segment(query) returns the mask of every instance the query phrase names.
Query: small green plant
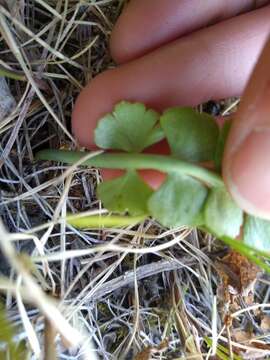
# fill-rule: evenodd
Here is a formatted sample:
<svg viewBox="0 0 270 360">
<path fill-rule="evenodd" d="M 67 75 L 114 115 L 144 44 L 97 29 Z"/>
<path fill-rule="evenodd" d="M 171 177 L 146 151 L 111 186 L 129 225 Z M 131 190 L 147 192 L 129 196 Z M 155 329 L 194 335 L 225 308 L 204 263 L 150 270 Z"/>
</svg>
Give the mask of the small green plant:
<svg viewBox="0 0 270 360">
<path fill-rule="evenodd" d="M 21 341 L 18 345 L 14 340 L 16 333 L 16 328 L 11 324 L 6 315 L 6 312 L 1 302 L 0 305 L 0 359 L 22 360 L 26 359 L 26 350 L 24 345 Z"/>
<path fill-rule="evenodd" d="M 225 346 L 218 344 L 216 350 L 216 358 L 222 360 L 232 360 L 230 359 L 237 360 L 243 360 L 242 357 L 239 356 L 235 354 L 231 354 L 233 355 L 231 356 L 229 351 Z M 204 339 L 206 343 L 208 348 L 211 348 L 213 344 L 213 342 L 209 337 L 205 337 Z"/>
<path fill-rule="evenodd" d="M 126 215 L 132 219 L 142 219 L 149 216 L 153 217 L 163 225 L 169 227 L 178 227 L 183 225 L 199 227 L 211 233 L 227 242 L 239 236 L 242 228 L 243 243 L 248 245 L 249 251 L 255 245 L 256 249 L 268 251 L 270 247 L 270 222 L 245 214 L 235 203 L 226 189 L 221 176 L 221 161 L 227 136 L 229 132 L 230 123 L 225 123 L 223 129 L 219 129 L 214 118 L 207 114 L 198 112 L 188 107 L 181 108 L 177 107 L 168 109 L 161 115 L 139 103 L 120 102 L 115 107 L 112 113 L 105 115 L 99 122 L 95 130 L 95 142 L 98 147 L 105 150 L 115 150 L 97 155 L 85 161 L 82 165 L 111 169 L 121 169 L 126 171 L 123 175 L 112 180 L 101 183 L 97 190 L 98 196 L 106 208 L 113 213 L 117 220 L 116 225 L 121 225 L 121 215 L 123 220 L 123 225 L 127 224 Z M 86 153 L 73 151 L 44 150 L 37 155 L 37 159 L 61 161 L 68 163 L 74 163 L 84 157 Z M 157 190 L 152 189 L 141 177 L 138 171 L 145 169 L 157 170 L 166 173 L 166 179 Z M 144 149 L 164 139 L 168 142 L 171 151 L 171 155 L 163 155 L 143 153 Z M 79 222 L 73 216 L 72 221 L 73 225 L 81 226 Z M 202 162 L 212 166 L 212 171 L 203 166 Z M 87 227 L 87 220 L 83 220 L 83 226 Z"/>
</svg>

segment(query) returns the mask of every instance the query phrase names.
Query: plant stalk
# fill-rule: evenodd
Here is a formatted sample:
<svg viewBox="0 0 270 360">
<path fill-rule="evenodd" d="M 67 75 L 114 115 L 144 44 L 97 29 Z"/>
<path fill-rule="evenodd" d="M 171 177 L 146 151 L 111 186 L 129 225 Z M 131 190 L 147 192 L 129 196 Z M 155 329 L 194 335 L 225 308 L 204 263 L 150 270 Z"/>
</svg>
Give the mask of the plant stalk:
<svg viewBox="0 0 270 360">
<path fill-rule="evenodd" d="M 138 216 L 104 215 L 86 216 L 82 213 L 79 214 L 67 216 L 66 221 L 71 225 L 77 228 L 84 229 L 95 228 L 93 229 L 104 228 L 108 228 L 123 227 L 127 226 L 134 225 L 141 222 L 147 218 L 147 215 Z"/>
<path fill-rule="evenodd" d="M 188 175 L 200 180 L 213 187 L 224 186 L 223 180 L 220 175 L 197 165 L 183 161 L 172 156 L 168 156 L 152 154 L 148 154 L 108 153 L 103 154 L 99 154 L 85 161 L 82 165 L 110 169 L 120 169 L 127 170 L 134 169 L 141 170 L 150 169 L 160 171 L 166 173 L 177 173 L 181 175 Z M 42 150 L 36 155 L 36 159 L 41 160 L 46 160 L 59 161 L 70 164 L 74 164 L 86 155 L 86 152 L 59 150 Z"/>
<path fill-rule="evenodd" d="M 23 81 L 26 81 L 25 75 L 22 73 L 14 70 L 10 70 L 10 69 L 3 67 L 5 66 L 0 65 L 0 76 L 6 77 L 11 79 Z"/>
</svg>

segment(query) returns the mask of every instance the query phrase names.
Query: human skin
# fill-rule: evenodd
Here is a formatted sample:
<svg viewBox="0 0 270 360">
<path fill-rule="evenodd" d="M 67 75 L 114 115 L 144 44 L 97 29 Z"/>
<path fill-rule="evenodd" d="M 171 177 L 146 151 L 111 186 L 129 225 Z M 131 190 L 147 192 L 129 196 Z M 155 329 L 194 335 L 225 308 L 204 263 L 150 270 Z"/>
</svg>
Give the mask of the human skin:
<svg viewBox="0 0 270 360">
<path fill-rule="evenodd" d="M 223 176 L 229 190 L 236 201 L 247 212 L 270 219 L 270 39 L 270 1 L 230 0 L 132 0 L 120 16 L 111 36 L 111 53 L 119 66 L 115 69 L 104 72 L 91 81 L 80 94 L 75 105 L 72 122 L 74 133 L 80 145 L 90 149 L 94 148 L 93 131 L 99 118 L 111 110 L 115 103 L 121 100 L 140 101 L 160 111 L 171 106 L 193 106 L 212 99 L 217 100 L 227 97 L 243 95 L 241 104 L 236 114 L 226 147 L 223 165 Z M 147 171 L 141 174 L 152 186 L 157 187 L 163 179 L 163 174 Z M 154 148 L 162 154 L 168 150 L 163 143 Z M 106 171 L 104 176 L 112 178 L 118 171 Z"/>
</svg>

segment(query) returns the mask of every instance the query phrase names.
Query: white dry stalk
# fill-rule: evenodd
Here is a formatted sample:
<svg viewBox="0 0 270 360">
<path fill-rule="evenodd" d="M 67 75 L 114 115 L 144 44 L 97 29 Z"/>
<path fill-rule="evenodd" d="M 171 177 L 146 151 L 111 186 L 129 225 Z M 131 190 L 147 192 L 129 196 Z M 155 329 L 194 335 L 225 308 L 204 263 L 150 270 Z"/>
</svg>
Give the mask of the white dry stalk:
<svg viewBox="0 0 270 360">
<path fill-rule="evenodd" d="M 65 219 L 66 218 L 67 206 L 66 201 L 67 203 L 68 192 L 71 184 L 72 176 L 71 174 L 67 179 L 65 186 L 65 190 L 63 194 L 63 202 L 61 212 L 61 217 Z M 60 243 L 61 251 L 65 253 L 66 247 L 66 221 L 63 221 L 60 225 Z M 66 263 L 64 259 L 63 260 L 61 264 L 61 298 L 63 297 L 65 293 L 65 289 Z"/>
<path fill-rule="evenodd" d="M 41 0 L 34 0 L 41 5 L 52 14 L 57 18 L 59 18 L 61 21 L 62 17 L 61 14 L 60 14 L 45 1 Z"/>
<path fill-rule="evenodd" d="M 37 359 L 39 359 L 41 354 L 41 350 L 40 346 L 39 341 L 34 328 L 27 314 L 27 312 L 23 303 L 22 298 L 20 291 L 20 288 L 22 279 L 20 275 L 19 275 L 17 279 L 16 297 L 18 308 L 24 328 L 27 335 L 30 346 Z"/>
<path fill-rule="evenodd" d="M 75 313 L 79 311 L 83 304 L 85 304 L 88 299 L 91 299 L 95 293 L 106 281 L 113 273 L 116 269 L 122 262 L 125 257 L 126 257 L 127 253 L 123 253 L 120 257 L 116 262 L 111 265 L 98 275 L 98 278 L 103 278 L 99 281 L 98 285 L 93 288 L 88 292 L 87 291 L 91 288 L 92 284 L 92 283 L 88 284 L 74 300 L 71 305 L 72 311 L 69 315 L 68 313 L 68 318 L 69 318 L 73 317 Z M 84 293 L 86 293 L 86 294 L 83 298 Z M 99 280 L 96 277 L 95 280 Z"/>
<path fill-rule="evenodd" d="M 76 170 L 77 166 L 78 166 L 88 159 L 93 157 L 103 152 L 104 151 L 97 151 L 95 152 L 86 154 L 84 157 L 68 168 L 57 180 L 58 183 L 62 180 L 67 179 L 65 185 L 64 190 L 58 203 L 53 216 L 53 220 L 51 224 L 47 230 L 43 235 L 41 239 L 41 242 L 43 246 L 45 245 L 54 227 L 54 225 L 57 221 L 61 212 L 64 203 L 65 203 L 71 183 L 72 177 L 73 172 Z M 61 223 L 62 228 L 63 228 L 62 224 L 64 223 L 65 225 L 65 218 Z M 65 259 L 63 257 L 63 263 Z"/>
<path fill-rule="evenodd" d="M 134 322 L 133 331 L 130 337 L 129 341 L 123 354 L 120 358 L 124 360 L 128 354 L 129 351 L 132 345 L 139 327 L 140 313 L 140 306 L 139 295 L 137 277 L 136 266 L 137 268 L 137 256 L 135 253 L 134 258 L 134 264 L 133 268 L 134 272 L 134 299 L 135 317 Z"/>
<path fill-rule="evenodd" d="M 6 131 L 5 127 L 11 126 L 11 127 L 13 126 L 8 124 L 12 122 L 12 120 L 14 120 L 15 119 L 26 99 L 30 88 L 30 86 L 28 83 L 23 94 L 17 104 L 14 108 L 12 112 L 8 115 L 4 116 L 6 117 L 0 121 L 0 134 L 1 136 L 1 132 L 5 132 Z M 1 60 L 0 63 L 1 65 Z"/>
<path fill-rule="evenodd" d="M 3 120 L 12 112 L 16 105 L 16 101 L 11 93 L 6 81 L 4 77 L 0 77 L 0 128 Z"/>
<path fill-rule="evenodd" d="M 240 102 L 240 99 L 237 99 L 224 110 L 221 115 L 224 116 L 229 114 L 233 109 L 237 107 L 237 106 Z"/>
<path fill-rule="evenodd" d="M 230 315 L 233 318 L 235 318 L 241 314 L 252 310 L 253 311 L 257 310 L 258 309 L 270 308 L 270 303 L 263 303 L 261 304 L 255 304 L 239 310 Z"/>
<path fill-rule="evenodd" d="M 12 202 L 21 200 L 32 197 L 32 196 L 41 191 L 49 187 L 49 186 L 56 185 L 60 183 L 66 179 L 69 175 L 73 173 L 76 168 L 85 162 L 89 159 L 103 153 L 102 149 L 101 151 L 96 151 L 88 153 L 84 156 L 78 161 L 71 166 L 68 166 L 67 170 L 62 174 L 58 177 L 49 180 L 24 193 L 13 198 L 9 200 L 3 201 L 0 205 L 5 204 L 11 203 Z M 48 227 L 45 223 L 45 228 Z M 53 225 L 56 222 L 52 222 Z M 42 224 L 42 228 L 44 228 L 43 226 Z"/>
<path fill-rule="evenodd" d="M 70 173 L 67 178 L 64 186 L 64 190 L 62 194 L 54 212 L 53 219 L 53 223 L 42 237 L 41 242 L 44 246 L 45 245 L 54 227 L 54 224 L 57 220 L 62 210 L 64 205 L 65 205 L 67 196 L 70 188 L 72 177 L 72 173 Z M 61 222 L 61 230 L 63 231 L 65 227 L 65 218 L 63 222 Z M 64 249 L 60 249 L 63 250 L 64 252 Z"/>
<path fill-rule="evenodd" d="M 80 318 L 77 313 L 75 313 L 72 320 L 78 330 L 79 329 L 80 333 L 84 340 L 81 343 L 81 347 L 80 351 L 82 354 L 84 360 L 99 360 L 99 358 L 96 354 L 96 348 L 91 338 L 87 332 L 85 328 L 84 322 L 81 320 L 82 314 Z M 18 289 L 18 282 L 16 283 L 12 282 L 8 279 L 0 277 L 0 292 L 10 292 L 18 299 L 18 295 L 26 302 L 33 304 L 35 304 L 35 299 L 32 294 L 26 287 L 27 286 L 21 285 Z M 20 338 L 20 340 L 25 339 L 27 336 L 29 339 L 29 333 L 30 332 L 26 331 L 26 336 Z M 41 329 L 39 331 L 43 329 L 43 325 L 41 325 Z M 54 323 L 51 324 L 54 325 Z M 38 328 L 35 329 L 38 330 Z"/>
<path fill-rule="evenodd" d="M 231 344 L 236 348 L 241 349 L 239 350 L 249 351 L 253 352 L 256 351 L 261 354 L 262 358 L 264 356 L 268 356 L 270 355 L 270 351 L 268 350 L 261 349 L 254 347 L 246 345 L 233 341 L 231 341 Z M 211 337 L 212 333 L 212 329 L 210 328 L 206 325 L 200 320 L 194 316 L 191 312 L 187 310 L 187 313 L 191 320 L 196 324 L 201 327 L 201 329 L 205 331 L 206 335 L 209 334 Z M 217 338 L 226 343 L 229 343 L 229 341 L 227 337 L 221 335 L 225 328 L 225 325 Z"/>
<path fill-rule="evenodd" d="M 123 253 L 138 254 L 151 254 L 160 252 L 165 250 L 175 245 L 189 234 L 191 230 L 186 230 L 174 239 L 163 244 L 158 245 L 150 247 L 137 248 L 126 246 L 126 247 L 114 244 L 96 246 L 88 249 L 76 250 L 68 250 L 64 252 L 59 252 L 52 254 L 44 255 L 46 256 L 34 257 L 32 258 L 33 262 L 41 262 L 45 260 L 51 262 L 60 261 L 64 259 L 66 260 L 69 259 L 93 254 L 97 252 L 103 252 L 107 251 Z"/>
<path fill-rule="evenodd" d="M 78 58 L 85 53 L 94 46 L 97 41 L 99 37 L 98 34 L 86 47 L 79 52 L 72 56 L 71 59 L 74 60 Z"/>
<path fill-rule="evenodd" d="M 15 18 L 12 18 L 11 14 L 2 6 L 0 4 L 0 13 L 4 14 L 6 17 L 13 21 L 15 25 L 19 28 L 26 34 L 37 41 L 40 45 L 47 49 L 50 52 L 57 57 L 74 66 L 75 67 L 83 70 L 83 68 L 81 65 L 65 56 L 61 53 L 53 48 L 40 38 L 24 25 L 19 21 Z M 19 58 L 18 61 L 20 62 Z M 6 31 L 6 26 L 5 29 Z"/>
<path fill-rule="evenodd" d="M 19 233 L 20 234 L 14 233 L 16 234 L 10 234 L 10 241 L 27 240 L 31 239 L 34 243 L 36 248 L 40 254 L 41 255 L 45 255 L 44 250 L 44 245 L 40 239 L 36 236 L 31 234 L 27 234 Z M 54 284 L 53 277 L 52 277 L 48 262 L 45 260 L 43 263 L 43 264 L 45 270 L 44 272 L 49 274 L 49 275 L 53 285 Z"/>
<path fill-rule="evenodd" d="M 10 234 L 10 236 L 9 240 L 13 242 L 15 241 L 28 240 L 33 240 L 34 243 L 36 247 L 40 254 L 44 255 L 44 249 L 38 237 L 34 235 L 28 234 L 23 234 L 13 233 L 15 234 Z"/>
<path fill-rule="evenodd" d="M 58 49 L 61 42 L 60 52 L 64 46 L 65 42 L 64 39 L 66 35 L 69 31 L 72 26 L 73 22 L 76 17 L 79 10 L 79 4 L 76 5 L 75 10 L 70 20 L 66 26 L 65 22 L 67 14 L 67 7 L 68 3 L 66 0 L 62 16 L 62 19 L 55 46 L 55 49 L 59 50 Z"/>
<path fill-rule="evenodd" d="M 73 280 L 69 286 L 65 293 L 65 296 L 63 300 L 68 297 L 76 283 L 78 282 L 83 275 L 94 263 L 99 261 L 108 256 L 110 257 L 110 255 L 105 255 L 102 253 L 98 253 L 94 258 L 90 260 L 87 260 L 84 267 L 77 275 Z M 92 285 L 91 283 L 84 287 L 76 299 L 73 300 L 72 304 L 76 304 L 77 300 L 82 297 L 88 289 L 89 286 L 89 289 Z M 120 234 L 116 236 L 115 236 L 111 242 L 109 243 L 111 244 L 117 242 L 120 238 Z M 83 259 L 80 264 L 84 265 Z M 123 254 L 123 258 L 127 255 Z M 133 231 L 133 236 L 135 236 L 134 232 Z M 112 269 L 115 267 L 111 267 Z"/>
<path fill-rule="evenodd" d="M 51 22 L 45 26 L 38 32 L 37 31 L 36 36 L 40 38 L 43 35 L 53 28 L 57 23 L 58 21 L 59 23 L 59 18 L 55 18 L 57 17 L 53 18 Z M 35 41 L 35 38 L 31 37 L 31 38 L 24 42 L 21 47 L 23 47 L 23 48 Z M 41 63 L 39 62 L 38 62 L 39 64 Z"/>
<path fill-rule="evenodd" d="M 25 266 L 22 261 L 20 261 L 14 249 L 10 240 L 10 235 L 5 229 L 1 221 L 0 222 L 0 245 L 2 249 L 3 253 L 9 261 L 12 266 L 21 277 L 23 281 L 24 285 L 32 299 L 32 301 L 40 310 L 48 320 L 52 323 L 55 328 L 61 335 L 69 345 L 73 347 L 77 346 L 82 343 L 83 339 L 80 333 L 69 324 L 64 317 L 60 312 L 55 304 L 41 289 L 37 284 L 34 278 L 30 274 Z"/>
<path fill-rule="evenodd" d="M 58 67 L 65 73 L 67 78 L 70 82 L 71 83 L 80 90 L 84 89 L 83 88 L 83 87 L 75 77 L 71 75 L 71 73 L 63 66 L 58 62 Z"/>
<path fill-rule="evenodd" d="M 210 355 L 214 356 L 216 355 L 217 347 L 217 338 L 218 340 L 217 333 L 217 299 L 215 295 L 213 299 L 212 312 L 212 354 Z"/>
<path fill-rule="evenodd" d="M 0 22 L 1 30 L 2 34 L 14 55 L 17 59 L 21 66 L 29 82 L 32 86 L 40 100 L 59 126 L 63 131 L 70 139 L 73 143 L 77 143 L 73 137 L 70 133 L 62 123 L 49 104 L 36 83 L 31 72 L 28 68 L 25 61 L 20 49 L 17 45 L 15 40 L 9 28 L 3 15 L 4 14 L 10 18 L 12 18 L 8 12 L 4 7 L 0 5 Z M 20 25 L 23 29 L 23 31 L 25 27 L 19 22 L 15 18 L 11 19 L 17 24 L 15 25 Z M 42 40 L 42 44 L 46 49 L 47 44 Z M 31 31 L 29 36 L 35 36 Z"/>
</svg>

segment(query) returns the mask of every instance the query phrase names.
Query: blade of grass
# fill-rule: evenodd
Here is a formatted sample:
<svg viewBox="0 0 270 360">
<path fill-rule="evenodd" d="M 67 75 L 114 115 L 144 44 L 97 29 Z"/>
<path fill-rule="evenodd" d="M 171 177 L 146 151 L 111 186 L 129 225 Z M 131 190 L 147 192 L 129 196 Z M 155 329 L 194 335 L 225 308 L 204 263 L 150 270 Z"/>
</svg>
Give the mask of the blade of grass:
<svg viewBox="0 0 270 360">
<path fill-rule="evenodd" d="M 103 216 L 99 215 L 91 216 L 83 214 L 85 213 L 81 213 L 76 215 L 68 215 L 66 218 L 67 223 L 77 228 L 83 229 L 92 228 L 107 228 L 122 227 L 136 224 L 145 220 L 146 216 L 127 216 L 107 215 Z"/>
<path fill-rule="evenodd" d="M 6 68 L 0 64 L 0 76 L 1 76 L 16 80 L 26 81 L 26 77 L 24 75 L 17 71 Z"/>
<path fill-rule="evenodd" d="M 229 350 L 225 347 L 219 344 L 218 343 L 217 348 L 216 355 L 222 360 L 230 360 L 229 356 Z M 204 339 L 206 343 L 209 348 L 213 346 L 213 341 L 209 337 L 205 337 Z M 243 360 L 242 358 L 235 354 L 233 354 L 233 360 Z"/>
</svg>

